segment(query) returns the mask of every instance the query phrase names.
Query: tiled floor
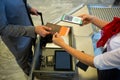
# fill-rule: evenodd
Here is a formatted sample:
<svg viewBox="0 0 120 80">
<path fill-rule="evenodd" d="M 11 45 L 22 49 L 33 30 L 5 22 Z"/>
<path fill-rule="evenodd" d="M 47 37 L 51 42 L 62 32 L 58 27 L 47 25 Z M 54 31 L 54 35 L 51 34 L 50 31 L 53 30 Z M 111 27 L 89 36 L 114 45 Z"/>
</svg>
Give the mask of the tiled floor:
<svg viewBox="0 0 120 80">
<path fill-rule="evenodd" d="M 79 5 L 79 4 L 83 3 L 87 4 L 92 3 L 99 3 L 103 2 L 108 4 L 112 4 L 109 2 L 114 0 L 106 0 L 108 1 L 104 0 L 38 0 L 32 1 L 34 0 L 28 0 L 29 3 L 34 7 L 38 9 L 38 11 L 42 12 L 43 14 L 44 19 L 45 23 L 49 22 L 57 18 L 63 14 L 68 12 Z M 23 72 L 22 71 L 17 64 L 13 56 L 9 51 L 1 40 L 0 41 L 0 80 L 26 80 L 26 79 Z M 33 20 L 35 25 L 39 25 L 40 23 L 40 19 L 37 17 L 32 16 Z"/>
</svg>

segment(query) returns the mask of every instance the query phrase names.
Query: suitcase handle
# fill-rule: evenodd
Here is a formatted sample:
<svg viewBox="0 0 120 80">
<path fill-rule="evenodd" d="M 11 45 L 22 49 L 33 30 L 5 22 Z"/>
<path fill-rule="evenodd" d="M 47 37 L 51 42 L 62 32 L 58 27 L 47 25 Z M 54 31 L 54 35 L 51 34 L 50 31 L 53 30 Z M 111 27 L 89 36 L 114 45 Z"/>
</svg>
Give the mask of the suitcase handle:
<svg viewBox="0 0 120 80">
<path fill-rule="evenodd" d="M 37 12 L 41 19 L 41 22 L 43 26 L 44 24 L 43 17 L 41 12 Z"/>
</svg>

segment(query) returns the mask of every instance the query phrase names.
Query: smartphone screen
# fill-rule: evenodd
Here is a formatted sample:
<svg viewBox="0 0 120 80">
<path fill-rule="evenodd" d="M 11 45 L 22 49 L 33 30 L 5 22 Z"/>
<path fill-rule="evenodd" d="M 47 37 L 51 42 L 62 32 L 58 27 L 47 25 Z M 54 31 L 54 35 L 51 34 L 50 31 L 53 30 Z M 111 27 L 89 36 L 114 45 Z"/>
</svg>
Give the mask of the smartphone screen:
<svg viewBox="0 0 120 80">
<path fill-rule="evenodd" d="M 77 24 L 81 25 L 82 23 L 82 19 L 79 17 L 77 17 L 69 15 L 63 15 L 61 19 L 63 21 L 65 21 Z"/>
</svg>

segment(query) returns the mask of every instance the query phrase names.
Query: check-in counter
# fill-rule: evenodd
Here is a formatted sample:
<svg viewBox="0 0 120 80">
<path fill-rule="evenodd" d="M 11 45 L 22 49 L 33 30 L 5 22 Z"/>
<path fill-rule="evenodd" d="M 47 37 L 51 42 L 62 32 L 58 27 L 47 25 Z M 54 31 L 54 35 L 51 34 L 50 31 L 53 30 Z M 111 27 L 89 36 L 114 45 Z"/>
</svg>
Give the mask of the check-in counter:
<svg viewBox="0 0 120 80">
<path fill-rule="evenodd" d="M 60 21 L 56 24 L 60 25 L 64 25 L 73 27 L 73 33 L 74 37 L 75 41 L 74 39 L 75 43 L 74 41 L 75 47 L 76 49 L 81 51 L 85 51 L 83 52 L 87 53 L 91 55 L 94 55 L 94 53 L 92 41 L 91 36 L 93 33 L 92 25 L 90 24 L 83 26 L 82 26 L 75 24 L 70 23 L 61 21 Z M 97 77 L 97 73 L 95 68 L 90 67 L 86 70 L 88 71 L 83 71 L 82 69 L 78 68 L 78 73 L 80 77 L 80 80 L 82 78 L 89 79 L 96 78 Z M 80 10 L 79 8 L 77 9 L 73 12 L 72 13 L 71 15 L 75 16 L 79 16 L 81 14 L 85 14 L 83 13 L 89 14 L 87 6 L 82 7 Z"/>
<path fill-rule="evenodd" d="M 81 26 L 76 24 L 60 21 L 62 20 L 58 20 L 58 22 L 53 22 L 56 23 L 58 25 L 70 26 L 71 28 L 70 34 L 68 36 L 70 37 L 65 38 L 65 41 L 69 43 L 68 44 L 74 48 L 78 49 L 76 50 L 84 51 L 86 53 L 90 53 L 88 54 L 93 55 L 94 52 L 93 49 L 91 35 L 93 34 L 93 30 L 91 24 L 83 26 Z M 72 56 L 73 58 L 73 71 L 69 72 L 70 71 L 66 72 L 68 71 L 54 71 L 53 67 L 49 68 L 44 67 L 44 70 L 42 67 L 41 70 L 37 71 L 39 70 L 34 70 L 36 64 L 34 64 L 33 65 L 32 72 L 33 72 L 37 73 L 41 73 L 39 75 L 42 77 L 42 74 L 44 78 L 44 76 L 48 76 L 49 74 L 49 78 L 51 74 L 51 76 L 56 76 L 57 73 L 59 77 L 59 74 L 61 74 L 65 76 L 67 75 L 68 77 L 68 79 L 71 75 L 72 73 L 73 77 L 71 77 L 71 80 L 80 80 L 84 78 L 85 79 L 93 79 L 91 78 L 96 77 L 96 69 L 90 67 L 86 70 L 88 71 L 83 71 L 83 70 L 77 67 L 76 68 L 76 64 L 78 60 L 76 59 Z M 54 49 L 61 49 L 60 47 L 55 45 L 53 43 L 51 44 L 47 44 L 45 49 L 41 51 L 43 57 L 44 56 L 53 55 L 54 51 Z M 88 13 L 88 9 L 87 6 L 79 6 L 78 8 L 73 11 L 70 15 L 78 16 L 83 13 Z M 34 60 L 33 64 L 34 63 L 36 63 L 36 61 L 38 57 L 39 56 L 40 56 L 38 52 L 37 53 L 37 49 L 39 52 L 39 48 L 40 46 L 38 41 L 38 45 L 37 43 L 38 47 L 36 49 Z M 32 74 L 31 72 L 31 77 L 32 75 Z M 63 78 L 61 79 L 63 80 Z"/>
</svg>

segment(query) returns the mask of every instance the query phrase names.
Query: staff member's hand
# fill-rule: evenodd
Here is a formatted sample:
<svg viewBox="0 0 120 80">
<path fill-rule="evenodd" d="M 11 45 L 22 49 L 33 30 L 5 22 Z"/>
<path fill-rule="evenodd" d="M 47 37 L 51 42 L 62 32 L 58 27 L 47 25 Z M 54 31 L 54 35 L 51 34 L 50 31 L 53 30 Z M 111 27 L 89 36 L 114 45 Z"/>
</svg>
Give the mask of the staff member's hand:
<svg viewBox="0 0 120 80">
<path fill-rule="evenodd" d="M 55 45 L 61 46 L 62 44 L 66 44 L 65 43 L 62 37 L 56 32 L 53 36 L 52 40 L 54 44 L 57 44 Z"/>
<path fill-rule="evenodd" d="M 51 28 L 46 26 L 36 26 L 35 28 L 35 32 L 41 36 L 44 37 L 49 34 L 51 34 L 50 29 L 51 31 Z"/>
<path fill-rule="evenodd" d="M 85 24 L 91 23 L 92 20 L 94 16 L 87 14 L 82 14 L 78 17 L 82 18 L 83 25 L 87 25 Z"/>
</svg>

